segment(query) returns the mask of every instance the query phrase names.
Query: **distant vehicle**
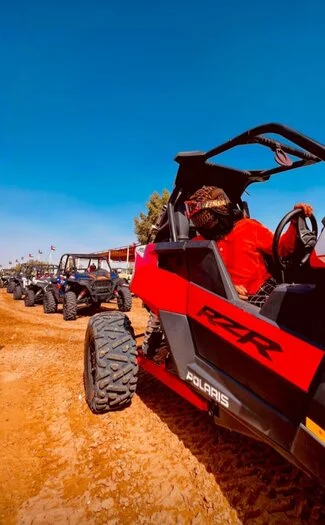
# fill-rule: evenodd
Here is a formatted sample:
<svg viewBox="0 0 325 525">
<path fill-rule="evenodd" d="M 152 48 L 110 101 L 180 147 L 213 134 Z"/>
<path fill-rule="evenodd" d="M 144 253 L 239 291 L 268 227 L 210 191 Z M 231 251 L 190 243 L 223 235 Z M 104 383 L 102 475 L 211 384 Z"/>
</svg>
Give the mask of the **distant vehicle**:
<svg viewBox="0 0 325 525">
<path fill-rule="evenodd" d="M 16 272 L 11 280 L 12 284 L 12 292 L 14 300 L 20 300 L 24 298 L 27 289 L 30 283 L 35 270 L 35 265 L 33 264 L 26 263 L 21 265 L 18 271 Z"/>
<path fill-rule="evenodd" d="M 0 288 L 7 288 L 7 287 L 13 276 L 13 271 L 9 269 L 3 269 L 0 273 Z"/>
<path fill-rule="evenodd" d="M 128 283 L 113 272 L 107 257 L 101 256 L 92 253 L 86 254 L 67 253 L 62 256 L 59 265 L 57 277 L 53 277 L 45 288 L 43 300 L 44 313 L 56 313 L 58 303 L 63 303 L 63 318 L 68 321 L 76 319 L 79 305 L 91 306 L 98 309 L 102 303 L 107 303 L 116 298 L 118 309 L 123 312 L 130 311 L 132 304 L 132 298 Z"/>
<path fill-rule="evenodd" d="M 31 307 L 37 304 L 43 304 L 44 293 L 46 286 L 51 282 L 51 278 L 57 275 L 58 271 L 58 265 L 48 264 L 50 265 L 42 265 L 38 267 L 35 267 L 33 274 L 29 283 L 26 288 L 25 292 L 24 301 L 26 307 Z"/>
<path fill-rule="evenodd" d="M 131 281 L 133 273 L 133 269 L 131 268 L 114 268 L 116 271 L 119 277 L 126 280 L 129 284 Z"/>
</svg>

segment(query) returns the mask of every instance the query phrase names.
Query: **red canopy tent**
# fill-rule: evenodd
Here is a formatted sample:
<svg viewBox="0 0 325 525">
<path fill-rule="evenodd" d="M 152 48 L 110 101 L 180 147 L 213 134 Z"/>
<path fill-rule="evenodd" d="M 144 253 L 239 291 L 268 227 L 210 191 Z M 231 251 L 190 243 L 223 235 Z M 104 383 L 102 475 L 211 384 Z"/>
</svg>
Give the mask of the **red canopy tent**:
<svg viewBox="0 0 325 525">
<path fill-rule="evenodd" d="M 109 257 L 110 261 L 129 262 L 134 262 L 135 260 L 135 249 L 137 245 L 136 243 L 132 243 L 134 244 L 128 246 L 117 248 L 108 249 L 104 251 L 98 252 L 101 255 Z"/>
</svg>

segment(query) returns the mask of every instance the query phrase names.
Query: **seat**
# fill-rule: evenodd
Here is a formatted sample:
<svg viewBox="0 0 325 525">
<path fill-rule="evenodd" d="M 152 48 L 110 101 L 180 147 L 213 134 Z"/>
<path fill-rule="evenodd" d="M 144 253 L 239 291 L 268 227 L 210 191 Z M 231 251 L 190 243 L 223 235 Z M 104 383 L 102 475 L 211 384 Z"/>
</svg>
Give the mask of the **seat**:
<svg viewBox="0 0 325 525">
<path fill-rule="evenodd" d="M 194 238 L 197 234 L 197 232 L 192 222 L 193 221 L 189 221 L 185 214 L 185 207 L 183 204 L 175 213 L 175 223 L 177 232 L 177 236 L 179 241 L 185 241 Z"/>
<path fill-rule="evenodd" d="M 316 284 L 281 284 L 276 287 L 260 311 L 261 315 L 275 322 L 278 326 L 324 347 L 325 345 L 325 325 L 323 317 L 323 295 L 322 290 L 317 288 Z"/>
<path fill-rule="evenodd" d="M 293 322 L 292 310 L 297 311 L 301 308 L 301 310 L 305 311 L 305 303 L 310 301 L 311 296 L 315 294 L 315 285 L 303 284 L 287 284 L 286 283 L 277 285 L 260 310 L 260 314 L 278 323 L 286 319 L 291 317 Z"/>
</svg>

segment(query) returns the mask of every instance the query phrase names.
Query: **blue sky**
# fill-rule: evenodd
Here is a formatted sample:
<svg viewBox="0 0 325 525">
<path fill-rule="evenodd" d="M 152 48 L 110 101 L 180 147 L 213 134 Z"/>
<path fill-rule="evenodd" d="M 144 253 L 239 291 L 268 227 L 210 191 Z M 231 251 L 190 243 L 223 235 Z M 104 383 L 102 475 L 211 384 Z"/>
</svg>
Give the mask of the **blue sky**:
<svg viewBox="0 0 325 525">
<path fill-rule="evenodd" d="M 56 255 L 68 250 L 98 250 L 135 241 L 132 218 L 145 208 L 145 202 L 153 191 L 172 187 L 177 166 L 172 159 L 179 150 L 208 149 L 250 127 L 266 121 L 280 121 L 325 143 L 323 109 L 325 88 L 324 61 L 325 36 L 324 27 L 325 4 L 322 0 L 274 2 L 231 0 L 226 2 L 169 0 L 160 3 L 141 0 L 117 2 L 99 0 L 11 1 L 2 5 L 0 24 L 0 182 L 2 234 L 0 240 L 0 263 L 6 265 L 9 260 L 41 249 L 46 253 L 51 243 L 57 246 Z M 252 215 L 273 228 L 295 201 L 311 200 L 317 215 L 320 220 L 325 195 L 322 166 L 273 177 L 272 183 L 251 187 L 249 199 Z"/>
</svg>

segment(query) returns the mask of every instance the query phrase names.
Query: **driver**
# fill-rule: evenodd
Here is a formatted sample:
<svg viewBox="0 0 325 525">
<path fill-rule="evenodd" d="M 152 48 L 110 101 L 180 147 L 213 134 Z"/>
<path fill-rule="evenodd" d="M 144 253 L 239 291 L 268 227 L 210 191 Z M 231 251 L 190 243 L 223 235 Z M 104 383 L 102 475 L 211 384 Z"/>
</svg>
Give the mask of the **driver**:
<svg viewBox="0 0 325 525">
<path fill-rule="evenodd" d="M 261 307 L 274 289 L 277 284 L 275 280 L 268 271 L 263 254 L 272 255 L 273 233 L 257 220 L 248 218 L 236 207 L 232 204 L 224 191 L 220 188 L 213 186 L 203 186 L 192 195 L 189 200 L 185 202 L 187 218 L 191 219 L 200 236 L 195 237 L 196 240 L 209 239 L 215 240 L 221 256 L 238 294 L 241 299 Z M 279 253 L 282 257 L 290 254 L 294 251 L 296 236 L 295 219 L 293 219 L 288 229 L 281 237 L 279 244 Z M 310 217 L 314 211 L 309 204 L 299 203 L 294 206 L 295 209 L 301 209 L 306 217 Z"/>
</svg>

